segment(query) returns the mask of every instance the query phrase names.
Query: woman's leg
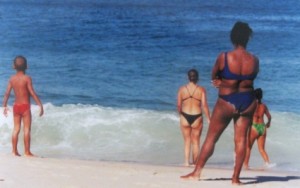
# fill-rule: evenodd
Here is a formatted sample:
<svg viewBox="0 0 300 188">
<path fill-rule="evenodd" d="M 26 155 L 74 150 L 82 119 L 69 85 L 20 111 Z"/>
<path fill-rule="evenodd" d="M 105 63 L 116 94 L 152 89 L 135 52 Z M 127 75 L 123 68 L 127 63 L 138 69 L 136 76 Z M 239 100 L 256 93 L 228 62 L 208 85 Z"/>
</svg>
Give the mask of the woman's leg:
<svg viewBox="0 0 300 188">
<path fill-rule="evenodd" d="M 248 129 L 251 124 L 253 118 L 241 116 L 235 121 L 234 130 L 235 136 L 234 134 L 235 150 L 235 159 L 234 172 L 232 178 L 232 183 L 236 184 L 240 184 L 241 183 L 239 179 L 240 174 L 245 157 L 246 151 L 246 147 L 247 147 L 246 143 L 247 139 L 247 135 Z"/>
<path fill-rule="evenodd" d="M 265 162 L 267 165 L 270 161 L 269 162 L 269 158 L 265 150 L 266 133 L 266 130 L 264 134 L 265 135 L 260 136 L 258 139 L 257 144 L 258 142 L 258 147 L 259 151 Z"/>
<path fill-rule="evenodd" d="M 213 154 L 215 145 L 218 140 L 220 136 L 227 126 L 231 120 L 232 118 L 233 110 L 234 110 L 232 106 L 226 102 L 220 99 L 218 99 L 213 112 L 212 115 L 211 121 L 205 141 L 201 149 L 195 168 L 193 172 L 187 175 L 183 176 L 181 176 L 181 178 L 186 179 L 199 179 L 201 171 L 209 157 Z"/>
<path fill-rule="evenodd" d="M 249 131 L 247 139 L 247 145 L 246 154 L 244 162 L 244 167 L 245 169 L 249 169 L 249 163 L 251 152 L 252 147 L 255 141 L 258 137 L 259 135 L 255 129 L 255 128 L 251 126 L 251 128 L 249 128 Z"/>
<path fill-rule="evenodd" d="M 190 158 L 191 139 L 191 134 L 192 128 L 187 124 L 186 120 L 182 119 L 184 118 L 181 114 L 180 121 L 181 126 L 180 124 L 180 126 L 184 141 L 184 164 L 185 166 L 189 166 L 190 164 L 189 160 Z"/>
<path fill-rule="evenodd" d="M 193 123 L 192 127 L 191 136 L 192 149 L 193 159 L 193 164 L 195 164 L 197 160 L 200 150 L 200 137 L 202 132 L 203 124 L 202 117 L 200 117 Z"/>
<path fill-rule="evenodd" d="M 252 101 L 254 102 L 242 113 L 237 115 L 234 119 L 234 129 L 235 155 L 235 159 L 234 172 L 232 178 L 232 183 L 235 184 L 239 184 L 241 183 L 239 179 L 244 160 L 245 158 L 247 144 L 246 146 L 247 136 L 247 134 L 248 130 L 252 123 L 253 114 L 256 108 L 256 101 Z"/>
</svg>

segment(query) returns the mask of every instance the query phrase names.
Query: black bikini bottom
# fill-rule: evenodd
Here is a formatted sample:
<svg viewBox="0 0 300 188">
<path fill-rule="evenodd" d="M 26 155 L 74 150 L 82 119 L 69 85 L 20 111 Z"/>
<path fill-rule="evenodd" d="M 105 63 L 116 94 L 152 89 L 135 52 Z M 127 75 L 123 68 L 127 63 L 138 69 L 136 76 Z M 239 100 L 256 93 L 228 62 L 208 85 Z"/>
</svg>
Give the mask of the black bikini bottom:
<svg viewBox="0 0 300 188">
<path fill-rule="evenodd" d="M 194 123 L 195 120 L 202 116 L 202 113 L 193 115 L 187 114 L 183 112 L 181 112 L 181 113 L 187 121 L 188 122 L 190 126 Z"/>
</svg>

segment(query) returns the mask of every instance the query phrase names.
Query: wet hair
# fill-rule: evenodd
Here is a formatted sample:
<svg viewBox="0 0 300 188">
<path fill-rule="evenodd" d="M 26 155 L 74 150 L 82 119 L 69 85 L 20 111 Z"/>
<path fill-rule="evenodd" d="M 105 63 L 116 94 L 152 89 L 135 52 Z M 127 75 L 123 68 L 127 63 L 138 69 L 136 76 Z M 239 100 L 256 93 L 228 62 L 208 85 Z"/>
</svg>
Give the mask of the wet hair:
<svg viewBox="0 0 300 188">
<path fill-rule="evenodd" d="M 231 31 L 230 37 L 232 44 L 236 45 L 240 45 L 244 47 L 246 47 L 250 37 L 252 36 L 252 30 L 247 23 L 242 22 L 238 21 L 239 22 L 236 22 Z"/>
<path fill-rule="evenodd" d="M 261 88 L 257 88 L 256 90 L 255 88 L 254 94 L 255 92 L 255 97 L 256 97 L 259 103 L 261 103 L 261 99 L 263 98 L 263 92 Z"/>
<path fill-rule="evenodd" d="M 14 66 L 17 71 L 25 71 L 27 68 L 27 61 L 25 57 L 20 55 L 18 56 L 16 56 L 14 60 Z M 23 61 L 22 63 L 18 62 L 17 63 L 17 59 L 22 59 Z"/>
<path fill-rule="evenodd" d="M 199 78 L 199 75 L 197 70 L 195 69 L 190 69 L 188 72 L 188 77 L 189 81 L 194 82 L 192 83 L 197 83 Z"/>
</svg>

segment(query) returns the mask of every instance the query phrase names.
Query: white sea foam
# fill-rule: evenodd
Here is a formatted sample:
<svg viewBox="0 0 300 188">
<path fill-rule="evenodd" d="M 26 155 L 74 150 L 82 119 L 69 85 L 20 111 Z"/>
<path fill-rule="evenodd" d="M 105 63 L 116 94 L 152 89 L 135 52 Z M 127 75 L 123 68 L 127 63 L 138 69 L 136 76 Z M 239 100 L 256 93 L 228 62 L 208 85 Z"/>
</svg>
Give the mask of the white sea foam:
<svg viewBox="0 0 300 188">
<path fill-rule="evenodd" d="M 156 111 L 140 109 L 126 109 L 103 107 L 95 105 L 77 105 L 71 104 L 60 106 L 55 106 L 51 104 L 45 104 L 45 114 L 42 118 L 38 117 L 38 107 L 33 105 L 32 108 L 33 117 L 32 134 L 32 151 L 37 154 L 47 157 L 72 158 L 99 160 L 125 161 L 142 162 L 158 164 L 181 164 L 183 160 L 183 142 L 179 127 L 179 119 L 176 111 Z M 272 112 L 273 119 L 271 127 L 268 132 L 266 148 L 272 163 L 277 163 L 276 169 L 295 170 L 300 171 L 300 166 L 298 158 L 300 152 L 296 146 L 300 141 L 299 135 L 300 131 L 298 124 L 300 120 L 300 115 L 291 113 L 279 112 Z M 231 123 L 225 131 L 216 146 L 215 153 L 207 163 L 211 165 L 233 166 L 233 127 Z M 0 138 L 1 150 L 8 152 L 11 147 L 10 139 L 13 126 L 12 113 L 10 113 L 8 117 L 0 116 Z M 263 166 L 263 161 L 257 150 L 256 144 L 251 155 L 250 166 Z M 201 139 L 201 145 L 207 131 L 207 124 L 205 123 Z M 23 150 L 22 134 L 19 145 L 21 154 Z"/>
</svg>

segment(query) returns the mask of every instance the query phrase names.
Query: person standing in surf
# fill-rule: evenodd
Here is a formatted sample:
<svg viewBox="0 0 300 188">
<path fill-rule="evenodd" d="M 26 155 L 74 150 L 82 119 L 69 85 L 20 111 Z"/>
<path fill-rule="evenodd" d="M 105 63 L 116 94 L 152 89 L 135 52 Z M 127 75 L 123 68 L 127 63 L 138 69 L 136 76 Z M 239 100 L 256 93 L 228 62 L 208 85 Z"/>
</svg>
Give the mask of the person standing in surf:
<svg viewBox="0 0 300 188">
<path fill-rule="evenodd" d="M 232 178 L 232 184 L 241 184 L 240 179 L 240 174 L 243 164 L 247 147 L 246 142 L 248 129 L 252 123 L 253 114 L 256 108 L 256 103 L 253 86 L 256 76 L 259 71 L 259 60 L 245 49 L 252 34 L 252 30 L 247 23 L 240 22 L 236 22 L 233 27 L 230 34 L 231 41 L 234 47 L 234 50 L 222 53 L 218 56 L 212 71 L 212 83 L 219 91 L 219 97 L 216 102 L 212 115 L 211 120 L 206 138 L 199 155 L 194 171 L 191 173 L 180 177 L 184 179 L 199 179 L 202 171 L 207 161 L 212 155 L 216 144 L 219 138 L 232 119 L 234 123 L 235 162 Z"/>
<path fill-rule="evenodd" d="M 43 106 L 39 98 L 35 92 L 33 88 L 32 81 L 31 77 L 25 74 L 25 70 L 27 69 L 27 61 L 25 57 L 21 56 L 17 56 L 14 60 L 13 66 L 17 73 L 11 77 L 8 83 L 8 85 L 3 99 L 4 115 L 7 116 L 8 110 L 7 103 L 12 89 L 14 92 L 15 99 L 13 109 L 14 127 L 12 137 L 12 152 L 14 156 L 20 156 L 17 148 L 19 131 L 20 133 L 21 124 L 23 121 L 24 131 L 24 142 L 25 156 L 30 157 L 34 156 L 30 150 L 30 139 L 31 125 L 32 117 L 31 119 L 30 101 L 30 97 L 32 97 L 40 108 L 40 112 L 39 115 L 42 116 L 44 111 L 43 110 Z"/>
<path fill-rule="evenodd" d="M 210 117 L 209 108 L 207 103 L 206 90 L 202 87 L 197 84 L 199 78 L 198 71 L 194 69 L 188 70 L 188 76 L 189 82 L 187 85 L 180 87 L 178 93 L 177 102 L 178 112 L 180 115 L 180 126 L 184 141 L 184 165 L 189 167 L 190 163 L 190 159 L 191 147 L 192 149 L 192 164 L 195 164 L 199 153 L 200 147 L 200 138 L 203 126 L 202 108 L 204 112 L 209 125 L 210 121 Z"/>
<path fill-rule="evenodd" d="M 244 167 L 245 169 L 249 169 L 249 163 L 251 151 L 253 145 L 255 141 L 256 140 L 257 140 L 258 148 L 261 155 L 265 162 L 266 167 L 270 166 L 270 161 L 268 155 L 265 150 L 265 144 L 267 133 L 267 128 L 269 128 L 271 124 L 271 114 L 270 114 L 267 106 L 261 101 L 263 97 L 263 92 L 261 88 L 259 88 L 255 90 L 255 95 L 257 99 L 257 106 L 253 116 L 253 120 L 252 125 L 249 131 L 248 136 L 247 147 L 246 156 L 244 162 Z M 267 116 L 268 120 L 266 124 L 265 125 L 264 118 L 265 114 Z"/>
</svg>

